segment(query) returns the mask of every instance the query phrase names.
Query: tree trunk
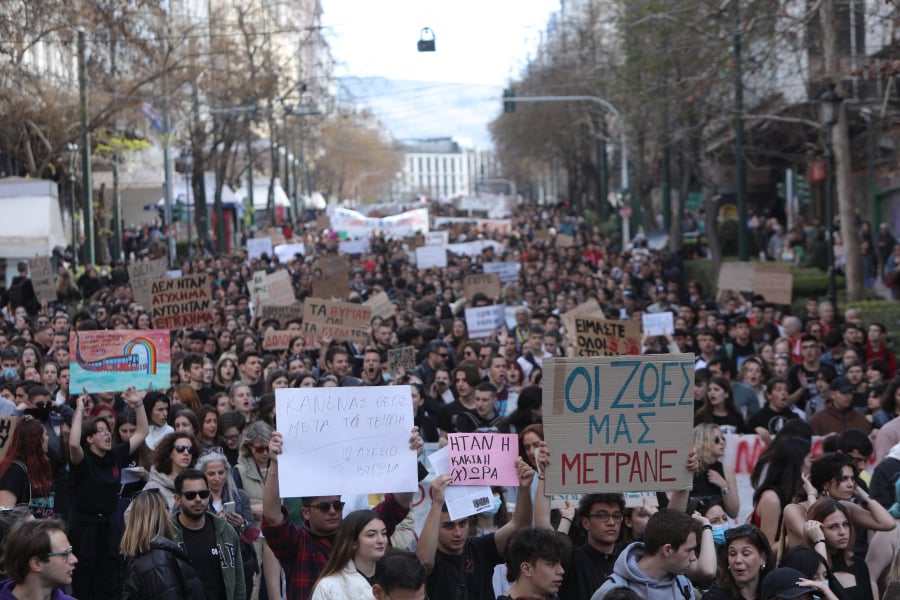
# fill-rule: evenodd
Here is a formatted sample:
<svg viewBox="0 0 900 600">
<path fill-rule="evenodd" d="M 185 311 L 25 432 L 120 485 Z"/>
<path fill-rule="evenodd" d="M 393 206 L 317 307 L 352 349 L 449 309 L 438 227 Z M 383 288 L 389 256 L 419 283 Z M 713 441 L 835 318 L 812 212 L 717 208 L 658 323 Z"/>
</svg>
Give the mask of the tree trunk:
<svg viewBox="0 0 900 600">
<path fill-rule="evenodd" d="M 841 234 L 846 262 L 847 301 L 858 301 L 864 299 L 864 291 L 861 258 L 852 193 L 851 156 L 848 127 L 846 112 L 843 103 L 839 105 L 839 118 L 832 131 L 832 139 L 834 159 L 835 194 L 841 225 Z M 824 67 L 825 75 L 835 83 L 839 84 L 836 18 L 834 7 L 834 0 L 822 0 L 819 13 L 822 31 Z M 843 93 L 839 85 L 837 93 Z"/>
</svg>

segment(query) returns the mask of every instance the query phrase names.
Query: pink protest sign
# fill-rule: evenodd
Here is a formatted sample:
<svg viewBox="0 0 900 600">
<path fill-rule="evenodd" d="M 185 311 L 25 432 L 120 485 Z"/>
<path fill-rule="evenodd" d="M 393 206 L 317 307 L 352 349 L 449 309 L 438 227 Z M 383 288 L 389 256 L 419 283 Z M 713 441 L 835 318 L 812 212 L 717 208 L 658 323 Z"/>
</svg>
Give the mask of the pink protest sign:
<svg viewBox="0 0 900 600">
<path fill-rule="evenodd" d="M 518 453 L 518 440 L 516 434 L 482 433 L 451 433 L 449 437 L 451 476 L 451 485 L 463 485 L 467 486 L 478 485 L 518 486 L 518 479 L 515 464 Z"/>
</svg>

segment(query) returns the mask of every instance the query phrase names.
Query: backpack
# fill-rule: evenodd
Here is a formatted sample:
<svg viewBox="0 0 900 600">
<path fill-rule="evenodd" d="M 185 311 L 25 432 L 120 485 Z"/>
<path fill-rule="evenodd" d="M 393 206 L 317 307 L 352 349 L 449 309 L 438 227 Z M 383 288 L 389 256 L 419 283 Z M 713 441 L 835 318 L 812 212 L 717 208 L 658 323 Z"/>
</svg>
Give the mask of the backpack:
<svg viewBox="0 0 900 600">
<path fill-rule="evenodd" d="M 686 576 L 680 574 L 676 576 L 676 581 L 684 599 L 685 600 L 692 600 L 693 596 L 693 589 L 692 585 Z M 615 583 L 615 587 L 623 587 L 630 588 L 629 581 L 617 573 L 613 572 L 606 579 Z"/>
</svg>

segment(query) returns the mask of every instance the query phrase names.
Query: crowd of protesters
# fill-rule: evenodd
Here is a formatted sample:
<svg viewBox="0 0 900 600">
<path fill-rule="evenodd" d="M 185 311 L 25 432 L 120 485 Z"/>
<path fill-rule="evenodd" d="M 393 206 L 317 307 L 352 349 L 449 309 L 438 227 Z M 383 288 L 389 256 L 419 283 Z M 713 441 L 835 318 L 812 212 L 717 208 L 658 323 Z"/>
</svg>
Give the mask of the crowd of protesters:
<svg viewBox="0 0 900 600">
<path fill-rule="evenodd" d="M 0 327 L 0 416 L 19 417 L 0 464 L 0 521 L 5 536 L 6 576 L 0 598 L 63 598 L 63 589 L 79 600 L 116 598 L 301 599 L 360 598 L 503 599 L 548 598 L 744 599 L 813 598 L 864 600 L 900 597 L 900 530 L 900 380 L 885 324 L 863 322 L 859 314 L 809 297 L 802 315 L 783 314 L 763 297 L 705 288 L 686 277 L 680 259 L 649 248 L 642 236 L 625 250 L 560 208 L 521 208 L 503 229 L 456 226 L 449 241 L 489 241 L 472 253 L 450 254 L 447 268 L 416 269 L 411 241 L 373 235 L 368 254 L 350 256 L 345 301 L 358 304 L 383 291 L 391 301 L 393 315 L 372 317 L 367 344 L 304 337 L 300 307 L 322 279 L 319 258 L 339 253 L 338 234 L 297 227 L 307 251 L 280 263 L 275 257 L 213 256 L 199 245 L 181 268 L 184 274 L 208 273 L 215 282 L 213 319 L 204 326 L 171 331 L 171 388 L 94 394 L 69 390 L 70 331 L 153 328 L 150 308 L 136 301 L 124 264 L 100 272 L 89 267 L 78 280 L 60 265 L 57 302 L 38 302 L 25 262 L 3 300 L 6 318 Z M 542 488 L 554 449 L 544 442 L 541 407 L 543 360 L 577 353 L 561 316 L 592 299 L 608 319 L 641 321 L 643 313 L 673 312 L 674 333 L 641 339 L 642 352 L 695 354 L 695 418 L 692 491 L 662 490 L 655 501 L 627 507 L 623 495 L 599 490 L 564 508 L 551 508 Z M 338 495 L 282 499 L 278 488 L 283 439 L 275 422 L 275 390 L 284 387 L 377 386 L 409 384 L 416 416 L 408 444 L 419 452 L 427 443 L 446 444 L 450 432 L 512 432 L 519 436 L 518 487 L 494 489 L 494 506 L 475 517 L 452 521 L 443 502 L 448 476 L 431 478 L 429 509 L 419 525 L 409 512 L 413 494 L 385 491 L 379 505 Z M 253 272 L 287 270 L 296 297 L 296 318 L 263 319 L 250 297 Z M 757 434 L 766 446 L 753 471 L 753 507 L 742 507 L 735 472 L 724 463 L 726 434 Z M 465 297 L 464 278 L 492 262 L 516 262 L 520 269 L 497 298 Z M 508 306 L 512 322 L 481 339 L 468 337 L 466 306 Z M 388 349 L 415 347 L 415 369 L 388 371 Z M 271 330 L 296 332 L 285 350 L 263 351 L 263 338 Z M 825 436 L 823 455 L 812 458 L 814 436 Z M 750 512 L 748 524 L 735 519 Z"/>
</svg>

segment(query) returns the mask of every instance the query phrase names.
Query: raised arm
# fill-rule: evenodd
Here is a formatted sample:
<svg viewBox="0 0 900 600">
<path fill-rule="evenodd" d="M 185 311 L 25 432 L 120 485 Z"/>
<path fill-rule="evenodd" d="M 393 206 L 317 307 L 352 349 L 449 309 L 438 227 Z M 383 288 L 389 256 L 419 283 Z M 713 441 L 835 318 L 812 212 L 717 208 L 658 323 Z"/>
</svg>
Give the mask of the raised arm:
<svg viewBox="0 0 900 600">
<path fill-rule="evenodd" d="M 873 500 L 861 487 L 857 487 L 855 491 L 855 495 L 860 504 L 855 504 L 847 501 L 841 502 L 849 510 L 851 522 L 856 525 L 874 531 L 892 531 L 896 526 L 896 521 L 886 509 L 879 503 Z"/>
<path fill-rule="evenodd" d="M 702 516 L 699 512 L 695 511 L 692 516 L 695 521 L 700 524 L 702 528 L 699 536 L 698 543 L 699 548 L 697 560 L 691 564 L 686 574 L 692 579 L 711 580 L 715 577 L 717 570 L 717 560 L 715 544 L 710 523 L 708 519 Z"/>
<path fill-rule="evenodd" d="M 136 416 L 136 431 L 129 440 L 130 449 L 129 454 L 132 454 L 138 451 L 149 433 L 149 425 L 143 402 L 144 397 L 149 390 L 143 391 L 139 391 L 133 386 L 126 389 L 122 397 L 135 412 Z"/>
<path fill-rule="evenodd" d="M 278 457 L 283 451 L 283 437 L 281 433 L 276 431 L 271 436 L 269 444 L 269 467 L 263 490 L 263 515 L 266 526 L 275 526 L 281 524 L 284 520 L 282 511 L 278 478 Z"/>
<path fill-rule="evenodd" d="M 431 504 L 420 534 L 416 551 L 417 556 L 425 566 L 429 574 L 434 566 L 440 533 L 442 508 L 445 498 L 445 490 L 450 481 L 450 476 L 442 473 L 431 482 Z"/>
<path fill-rule="evenodd" d="M 72 419 L 69 438 L 69 449 L 70 461 L 73 465 L 77 465 L 81 463 L 84 457 L 81 441 L 84 412 L 84 393 L 76 398 L 76 407 Z"/>
<path fill-rule="evenodd" d="M 535 472 L 520 456 L 516 461 L 516 465 L 519 482 L 518 492 L 515 510 L 511 520 L 497 531 L 495 535 L 495 544 L 500 555 L 504 555 L 510 538 L 515 531 L 531 526 L 533 511 L 530 488 Z"/>
<path fill-rule="evenodd" d="M 537 529 L 552 529 L 551 518 L 551 504 L 549 499 L 546 495 L 545 484 L 545 478 L 546 470 L 549 465 L 549 452 L 544 442 L 540 442 L 535 454 L 535 460 L 539 468 L 538 475 L 538 482 L 534 502 L 534 524 Z"/>
</svg>

